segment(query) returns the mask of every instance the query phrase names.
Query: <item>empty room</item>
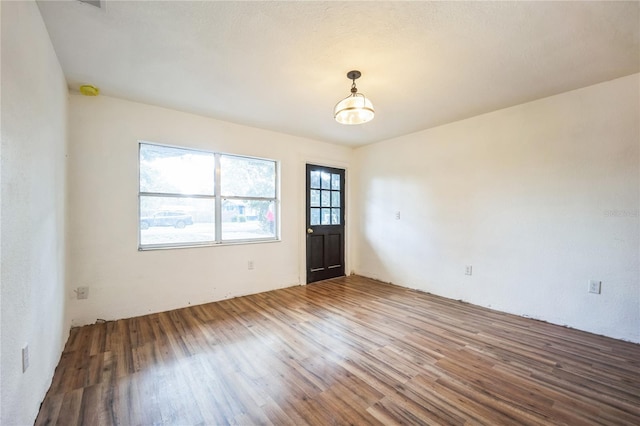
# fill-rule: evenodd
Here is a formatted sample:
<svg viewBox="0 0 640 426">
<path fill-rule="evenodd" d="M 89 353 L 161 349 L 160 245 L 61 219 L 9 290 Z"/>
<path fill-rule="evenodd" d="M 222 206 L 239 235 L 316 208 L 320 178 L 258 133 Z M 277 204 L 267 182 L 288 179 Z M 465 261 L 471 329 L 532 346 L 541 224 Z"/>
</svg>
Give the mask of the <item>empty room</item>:
<svg viewBox="0 0 640 426">
<path fill-rule="evenodd" d="M 456 425 L 640 425 L 640 2 L 636 1 L 410 1 L 213 1 L 1 0 L 0 424 L 5 425 Z"/>
</svg>

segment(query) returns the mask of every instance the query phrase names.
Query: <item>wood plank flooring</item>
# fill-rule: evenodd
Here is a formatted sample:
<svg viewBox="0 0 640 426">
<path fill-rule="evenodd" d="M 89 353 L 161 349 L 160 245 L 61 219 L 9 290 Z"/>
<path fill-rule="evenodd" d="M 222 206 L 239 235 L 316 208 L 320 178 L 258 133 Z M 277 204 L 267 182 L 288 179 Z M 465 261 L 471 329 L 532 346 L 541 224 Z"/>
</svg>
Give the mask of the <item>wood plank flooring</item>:
<svg viewBox="0 0 640 426">
<path fill-rule="evenodd" d="M 352 276 L 162 313 L 73 329 L 35 424 L 40 425 L 221 425 L 225 424 L 324 425 L 332 424 L 525 425 L 640 425 L 640 345 L 633 344 L 497 312 L 364 278 Z"/>
</svg>

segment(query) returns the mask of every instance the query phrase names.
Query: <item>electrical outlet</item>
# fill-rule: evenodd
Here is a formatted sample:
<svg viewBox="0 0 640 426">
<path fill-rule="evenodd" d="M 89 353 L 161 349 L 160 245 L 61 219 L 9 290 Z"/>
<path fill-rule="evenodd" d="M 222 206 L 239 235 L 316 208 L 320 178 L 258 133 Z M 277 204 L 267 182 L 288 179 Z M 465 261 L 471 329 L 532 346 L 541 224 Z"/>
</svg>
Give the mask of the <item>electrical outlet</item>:
<svg viewBox="0 0 640 426">
<path fill-rule="evenodd" d="M 76 291 L 77 299 L 79 300 L 84 299 L 88 299 L 89 287 L 78 287 Z"/>
<path fill-rule="evenodd" d="M 470 275 L 468 276 L 472 275 L 472 266 L 470 265 L 466 265 L 465 268 L 465 275 Z"/>
<path fill-rule="evenodd" d="M 251 260 L 249 260 L 248 263 L 248 270 L 253 270 L 254 268 L 254 262 Z"/>
<path fill-rule="evenodd" d="M 396 220 L 400 220 L 401 216 L 401 212 L 399 211 L 398 210 L 395 214 L 395 218 Z"/>
<path fill-rule="evenodd" d="M 590 293 L 596 294 L 600 294 L 601 292 L 601 282 L 596 280 L 589 280 L 589 284 L 588 291 Z"/>
<path fill-rule="evenodd" d="M 29 348 L 27 343 L 22 349 L 22 373 L 26 372 L 29 366 Z"/>
</svg>

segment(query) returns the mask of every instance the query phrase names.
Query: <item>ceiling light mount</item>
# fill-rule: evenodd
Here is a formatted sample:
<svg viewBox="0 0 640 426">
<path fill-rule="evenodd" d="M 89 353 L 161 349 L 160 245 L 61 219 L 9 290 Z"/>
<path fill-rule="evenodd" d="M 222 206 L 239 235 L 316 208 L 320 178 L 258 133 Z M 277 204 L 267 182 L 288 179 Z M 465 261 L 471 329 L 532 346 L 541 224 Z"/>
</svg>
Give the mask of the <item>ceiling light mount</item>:
<svg viewBox="0 0 640 426">
<path fill-rule="evenodd" d="M 363 93 L 358 93 L 355 80 L 361 77 L 361 72 L 357 70 L 352 70 L 347 73 L 347 78 L 352 79 L 351 95 L 340 101 L 334 108 L 334 117 L 339 123 L 351 125 L 356 124 L 363 124 L 373 119 L 375 112 L 371 101 L 365 97 Z"/>
<path fill-rule="evenodd" d="M 347 78 L 353 80 L 353 84 L 355 85 L 355 80 L 361 77 L 361 72 L 357 70 L 353 70 L 347 73 Z"/>
</svg>

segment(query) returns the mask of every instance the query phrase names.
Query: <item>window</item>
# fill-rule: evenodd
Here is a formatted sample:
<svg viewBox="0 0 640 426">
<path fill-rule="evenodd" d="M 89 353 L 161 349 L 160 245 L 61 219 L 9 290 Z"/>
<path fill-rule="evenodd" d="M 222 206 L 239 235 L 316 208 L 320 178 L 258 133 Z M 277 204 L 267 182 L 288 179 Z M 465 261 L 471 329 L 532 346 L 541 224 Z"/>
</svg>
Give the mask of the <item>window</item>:
<svg viewBox="0 0 640 426">
<path fill-rule="evenodd" d="M 146 249 L 276 240 L 278 225 L 278 208 L 277 161 L 253 158 L 145 143 L 139 144 L 139 249 Z"/>
</svg>

